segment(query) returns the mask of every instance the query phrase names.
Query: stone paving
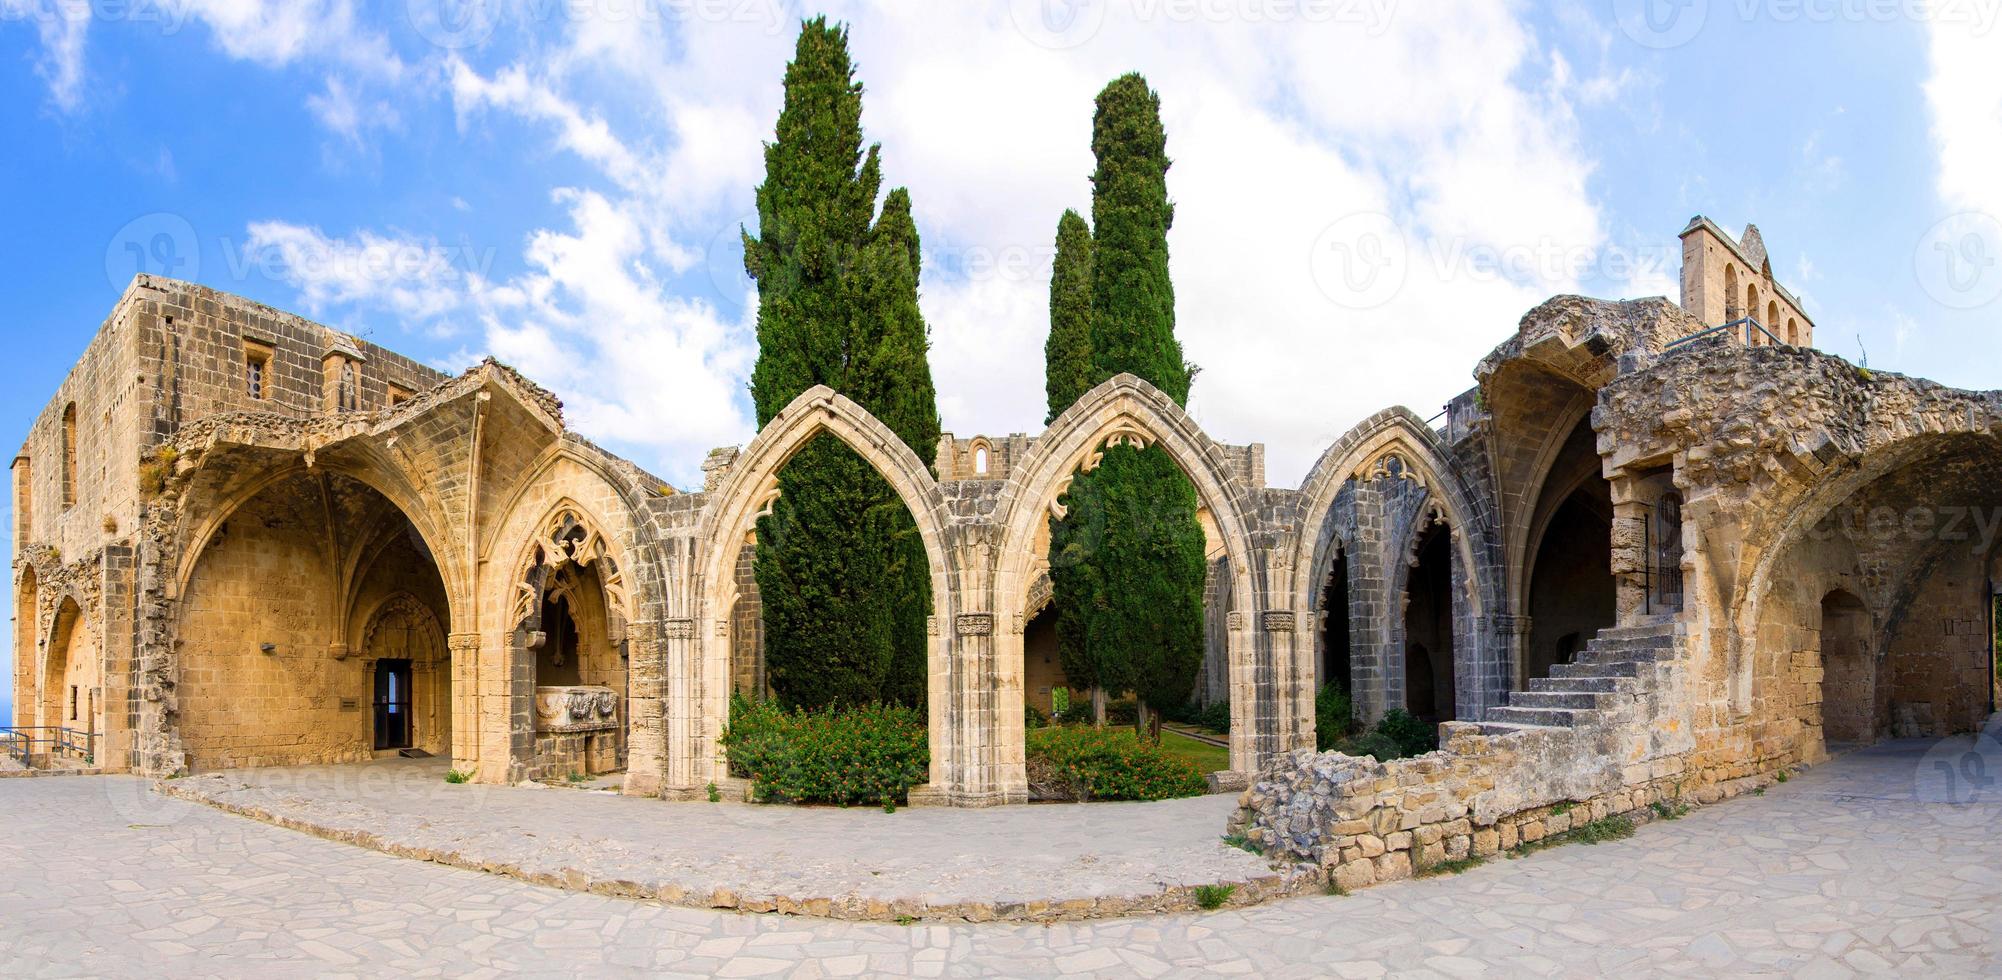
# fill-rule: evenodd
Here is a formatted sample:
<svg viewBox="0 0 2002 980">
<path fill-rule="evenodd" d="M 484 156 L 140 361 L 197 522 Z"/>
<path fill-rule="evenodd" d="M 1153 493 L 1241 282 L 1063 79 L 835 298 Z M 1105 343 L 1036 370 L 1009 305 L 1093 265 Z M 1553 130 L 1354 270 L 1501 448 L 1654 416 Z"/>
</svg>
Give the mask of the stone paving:
<svg viewBox="0 0 2002 980">
<path fill-rule="evenodd" d="M 1329 976 L 1597 976 L 1611 973 L 1992 976 L 2002 972 L 2002 811 L 1992 790 L 1979 803 L 1957 806 L 1915 802 L 1913 781 L 1933 768 L 1924 744 L 1899 743 L 1842 757 L 1766 792 L 1641 827 L 1633 839 L 1594 846 L 1570 845 L 1444 877 L 1390 884 L 1345 897 L 1305 897 L 1242 910 L 1059 924 L 894 925 L 695 910 L 543 888 L 508 878 L 388 857 L 151 794 L 140 780 L 111 777 L 0 781 L 0 961 L 9 976 L 181 976 L 668 974 L 803 977 L 876 975 Z"/>
<path fill-rule="evenodd" d="M 669 802 L 578 789 L 446 783 L 444 760 L 386 759 L 364 764 L 228 771 L 161 783 L 167 792 L 320 836 L 456 866 L 504 873 L 538 883 L 697 907 L 792 912 L 847 919 L 1044 920 L 1197 909 L 1192 886 L 1231 883 L 1241 904 L 1278 893 L 1286 884 L 1262 858 L 1221 842 L 1234 794 L 1158 802 L 1008 806 L 988 809 L 779 807 L 739 803 Z"/>
</svg>

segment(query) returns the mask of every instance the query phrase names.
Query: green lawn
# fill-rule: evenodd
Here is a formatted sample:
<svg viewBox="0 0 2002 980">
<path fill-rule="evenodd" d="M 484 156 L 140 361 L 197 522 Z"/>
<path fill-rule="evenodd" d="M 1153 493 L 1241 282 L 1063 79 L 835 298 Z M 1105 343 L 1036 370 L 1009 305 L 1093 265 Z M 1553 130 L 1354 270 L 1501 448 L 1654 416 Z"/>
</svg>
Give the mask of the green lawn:
<svg viewBox="0 0 2002 980">
<path fill-rule="evenodd" d="M 1214 746 L 1165 729 L 1162 732 L 1162 749 L 1168 755 L 1193 762 L 1203 774 L 1229 770 L 1228 749 Z"/>
</svg>

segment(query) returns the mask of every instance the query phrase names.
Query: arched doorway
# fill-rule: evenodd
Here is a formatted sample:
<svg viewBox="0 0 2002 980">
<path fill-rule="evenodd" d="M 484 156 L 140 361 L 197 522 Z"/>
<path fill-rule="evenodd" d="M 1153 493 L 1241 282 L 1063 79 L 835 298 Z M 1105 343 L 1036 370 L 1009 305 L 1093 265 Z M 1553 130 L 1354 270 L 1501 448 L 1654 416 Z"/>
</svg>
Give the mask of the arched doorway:
<svg viewBox="0 0 2002 980">
<path fill-rule="evenodd" d="M 354 476 L 322 469 L 279 472 L 201 527 L 178 601 L 178 731 L 191 770 L 361 761 L 407 748 L 444 751 L 450 746 L 449 603 L 433 551 L 407 516 L 376 488 Z M 400 677 L 393 690 L 379 678 L 388 672 Z"/>
<path fill-rule="evenodd" d="M 102 652 L 95 629 L 73 599 L 65 598 L 57 609 L 47 646 L 46 663 L 41 679 L 40 726 L 46 729 L 66 729 L 71 735 L 52 751 L 56 764 L 78 764 L 94 762 L 104 728 L 102 708 L 103 667 Z M 45 730 L 38 737 L 51 738 L 55 733 Z"/>
<path fill-rule="evenodd" d="M 1821 718 L 1824 738 L 1829 750 L 1872 742 L 1875 737 L 1876 670 L 1870 642 L 1871 617 L 1861 598 L 1839 588 L 1826 594 L 1820 602 L 1821 698 Z"/>
<path fill-rule="evenodd" d="M 1531 679 L 1549 676 L 1552 666 L 1570 662 L 1599 630 L 1612 626 L 1616 621 L 1617 589 L 1611 566 L 1613 508 L 1610 484 L 1602 477 L 1595 435 L 1586 417 L 1576 423 L 1554 458 L 1531 515 L 1531 549 L 1527 555 L 1527 591 L 1524 604 L 1530 623 L 1521 664 L 1523 687 Z"/>
<path fill-rule="evenodd" d="M 14 703 L 12 715 L 6 723 L 19 727 L 33 727 L 38 709 L 40 684 L 35 672 L 39 610 L 38 577 L 33 565 L 23 564 L 14 605 L 15 626 L 14 635 Z"/>
<path fill-rule="evenodd" d="M 1454 565 L 1451 530 L 1444 522 L 1434 521 L 1420 533 L 1404 596 L 1406 710 L 1421 720 L 1437 722 L 1454 720 L 1457 716 L 1456 685 L 1454 654 Z"/>
</svg>

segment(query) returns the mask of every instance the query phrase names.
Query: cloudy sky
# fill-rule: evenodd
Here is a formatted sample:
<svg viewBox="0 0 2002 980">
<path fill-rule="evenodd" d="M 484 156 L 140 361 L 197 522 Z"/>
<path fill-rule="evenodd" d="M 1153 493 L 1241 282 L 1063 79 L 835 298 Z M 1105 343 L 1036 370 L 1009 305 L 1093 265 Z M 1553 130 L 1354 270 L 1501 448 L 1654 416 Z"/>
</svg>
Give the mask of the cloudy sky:
<svg viewBox="0 0 2002 980">
<path fill-rule="evenodd" d="M 1177 211 L 1171 242 L 1181 340 L 1201 370 L 1190 408 L 1219 440 L 1267 443 L 1271 483 L 1295 486 L 1323 446 L 1373 410 L 1399 402 L 1432 416 L 1525 311 L 1550 294 L 1673 295 L 1679 263 L 1676 233 L 1699 212 L 1734 230 L 1759 223 L 1781 279 L 1804 298 L 1825 350 L 1968 387 L 1997 387 L 2002 188 L 1990 175 L 2002 157 L 2002 0 L 1597 0 L 1548 4 L 1342 0 L 1019 0 L 994 4 L 761 0 L 292 0 L 0 0 L 0 253 L 9 272 L 10 382 L 0 390 L 0 433 L 17 441 L 135 271 L 165 272 L 295 310 L 454 371 L 491 352 L 559 392 L 572 425 L 684 487 L 697 482 L 704 450 L 748 439 L 753 300 L 739 248 L 799 18 L 819 11 L 851 24 L 869 139 L 882 142 L 888 182 L 910 186 L 927 254 L 922 297 L 946 428 L 963 435 L 1039 429 L 1049 247 L 1062 209 L 1088 209 L 1092 95 L 1115 74 L 1139 69 L 1162 94 Z"/>
</svg>

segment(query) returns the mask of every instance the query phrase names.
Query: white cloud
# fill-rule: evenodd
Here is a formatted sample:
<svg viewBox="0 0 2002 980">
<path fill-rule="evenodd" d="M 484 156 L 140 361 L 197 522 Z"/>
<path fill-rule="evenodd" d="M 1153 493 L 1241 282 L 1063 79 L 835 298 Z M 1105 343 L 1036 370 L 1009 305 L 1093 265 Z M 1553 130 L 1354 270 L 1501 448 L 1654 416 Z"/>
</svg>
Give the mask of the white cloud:
<svg viewBox="0 0 2002 980">
<path fill-rule="evenodd" d="M 1047 326 L 1047 253 L 1060 211 L 1089 208 L 1091 99 L 1110 77 L 1138 68 L 1162 94 L 1178 218 L 1171 238 L 1180 334 L 1189 358 L 1203 366 L 1191 408 L 1220 440 L 1268 442 L 1271 480 L 1294 484 L 1325 445 L 1370 412 L 1402 401 L 1425 415 L 1471 383 L 1470 370 L 1530 306 L 1577 281 L 1608 244 L 1572 106 L 1602 102 L 1630 79 L 1604 73 L 1583 79 L 1522 22 L 1515 4 L 1398 6 L 1386 25 L 1174 19 L 1159 5 L 1116 5 L 1087 43 L 1052 51 L 1016 30 L 1007 5 L 835 3 L 827 13 L 850 23 L 869 139 L 883 141 L 887 184 L 911 187 L 928 257 L 922 302 L 933 329 L 933 365 L 946 426 L 962 435 L 1039 429 L 1045 412 L 1040 351 Z M 743 388 L 754 353 L 734 231 L 750 209 L 792 44 L 792 26 L 586 16 L 493 67 L 475 64 L 488 50 L 445 58 L 442 72 L 462 131 L 504 118 L 526 123 L 599 176 L 553 192 L 568 209 L 568 227 L 528 233 L 521 276 L 461 284 L 461 311 L 482 323 L 489 347 L 562 393 L 585 434 L 658 454 L 656 464 L 676 479 L 692 476 L 705 448 L 750 437 Z M 1402 287 L 1380 305 L 1357 310 L 1330 301 L 1314 249 L 1324 230 L 1355 214 L 1381 214 L 1406 244 Z M 349 285 L 301 280 L 308 302 L 331 302 Z M 1672 286 L 1672 271 L 1634 286 Z M 723 310 L 698 298 L 720 289 Z M 363 289 L 356 302 L 386 302 Z"/>
<path fill-rule="evenodd" d="M 1928 23 L 1930 76 L 1923 87 L 1931 114 L 1933 141 L 1938 158 L 1937 190 L 1948 208 L 1977 211 L 2002 218 L 2002 184 L 1993 179 L 1995 161 L 2002 158 L 2002 30 L 1991 26 L 1986 29 L 1962 19 L 1946 18 Z"/>
<path fill-rule="evenodd" d="M 329 237 L 317 228 L 276 221 L 250 223 L 240 259 L 247 271 L 258 271 L 295 287 L 308 313 L 316 315 L 333 308 L 358 305 L 382 309 L 408 320 L 431 321 L 462 308 L 467 290 L 478 283 L 494 256 L 488 252 L 405 236 L 386 236 L 363 230 L 352 239 Z"/>
<path fill-rule="evenodd" d="M 49 87 L 49 97 L 54 106 L 65 112 L 73 112 L 82 106 L 86 56 L 86 44 L 92 13 L 91 4 L 85 0 L 0 0 L 0 21 L 26 20 L 34 23 L 41 49 L 36 65 L 37 72 Z"/>
</svg>

